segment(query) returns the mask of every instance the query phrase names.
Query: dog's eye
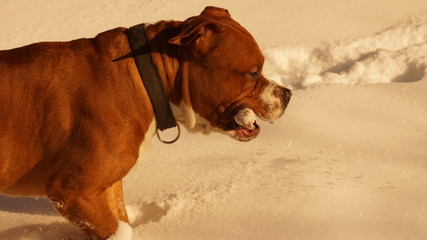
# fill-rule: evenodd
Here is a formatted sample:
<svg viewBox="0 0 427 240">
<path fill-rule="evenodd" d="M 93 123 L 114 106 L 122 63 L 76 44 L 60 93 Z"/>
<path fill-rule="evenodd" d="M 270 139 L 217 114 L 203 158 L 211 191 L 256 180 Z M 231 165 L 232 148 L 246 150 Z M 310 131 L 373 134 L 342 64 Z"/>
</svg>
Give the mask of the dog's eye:
<svg viewBox="0 0 427 240">
<path fill-rule="evenodd" d="M 249 74 L 252 78 L 257 79 L 259 77 L 260 73 L 259 71 L 254 71 L 256 72 L 249 72 Z"/>
</svg>

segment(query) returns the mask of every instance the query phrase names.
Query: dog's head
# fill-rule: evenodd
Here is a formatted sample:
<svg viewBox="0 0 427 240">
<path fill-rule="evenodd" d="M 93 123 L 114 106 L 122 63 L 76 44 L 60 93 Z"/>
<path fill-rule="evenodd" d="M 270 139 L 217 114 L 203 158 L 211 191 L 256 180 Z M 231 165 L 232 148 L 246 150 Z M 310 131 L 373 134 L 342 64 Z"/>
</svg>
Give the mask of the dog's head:
<svg viewBox="0 0 427 240">
<path fill-rule="evenodd" d="M 208 7 L 198 16 L 190 18 L 182 23 L 179 34 L 169 40 L 170 44 L 178 45 L 185 52 L 187 68 L 183 67 L 185 73 L 181 84 L 182 100 L 180 108 L 185 108 L 185 117 L 178 118 L 191 130 L 200 130 L 206 133 L 213 131 L 223 132 L 240 141 L 248 141 L 256 137 L 259 132 L 259 127 L 255 121 L 255 115 L 264 121 L 272 122 L 279 118 L 284 112 L 291 98 L 291 91 L 265 78 L 262 73 L 264 58 L 258 45 L 250 33 L 235 21 L 231 17 L 227 10 L 213 7 Z"/>
</svg>

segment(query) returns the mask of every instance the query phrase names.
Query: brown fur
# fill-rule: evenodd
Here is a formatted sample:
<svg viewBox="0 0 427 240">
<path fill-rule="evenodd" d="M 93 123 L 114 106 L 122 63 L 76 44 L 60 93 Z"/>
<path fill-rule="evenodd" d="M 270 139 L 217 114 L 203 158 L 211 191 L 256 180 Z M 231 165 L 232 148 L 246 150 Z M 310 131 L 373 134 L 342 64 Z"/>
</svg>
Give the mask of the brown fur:
<svg viewBox="0 0 427 240">
<path fill-rule="evenodd" d="M 38 43 L 16 49 L 0 51 L 0 193 L 12 195 L 47 196 L 53 201 L 58 211 L 89 234 L 94 239 L 105 239 L 115 233 L 119 220 L 129 222 L 124 205 L 121 179 L 125 176 L 137 161 L 139 150 L 153 118 L 153 110 L 132 57 L 116 62 L 111 60 L 129 54 L 130 50 L 125 28 L 118 28 L 100 34 L 92 39 L 81 39 L 69 42 Z M 232 19 L 225 9 L 208 8 L 199 16 L 191 18 L 184 22 L 174 21 L 163 21 L 146 27 L 152 56 L 171 102 L 178 106 L 182 103 L 210 122 L 212 126 L 227 131 L 233 110 L 241 106 L 249 107 L 261 115 L 266 111 L 258 96 L 268 82 L 262 75 L 255 81 L 246 73 L 262 70 L 263 57 L 254 39 L 248 32 Z"/>
<path fill-rule="evenodd" d="M 0 171 L 1 175 L 0 188 L 6 194 L 33 195 L 46 195 L 54 201 L 63 202 L 64 206 L 58 210 L 76 224 L 81 219 L 86 219 L 94 224 L 99 221 L 108 229 L 97 230 L 91 234 L 105 238 L 113 233 L 118 225 L 112 214 L 107 200 L 116 192 L 121 193 L 121 180 L 135 163 L 138 156 L 139 147 L 152 118 L 151 106 L 132 59 L 114 63 L 111 60 L 130 51 L 127 37 L 124 33 L 125 29 L 119 28 L 100 34 L 95 39 L 82 39 L 66 43 L 39 43 L 16 49 L 0 52 L 1 85 L 0 98 Z M 114 213 L 118 211 L 116 206 L 111 206 Z M 126 213 L 121 218 L 127 220 Z"/>
</svg>

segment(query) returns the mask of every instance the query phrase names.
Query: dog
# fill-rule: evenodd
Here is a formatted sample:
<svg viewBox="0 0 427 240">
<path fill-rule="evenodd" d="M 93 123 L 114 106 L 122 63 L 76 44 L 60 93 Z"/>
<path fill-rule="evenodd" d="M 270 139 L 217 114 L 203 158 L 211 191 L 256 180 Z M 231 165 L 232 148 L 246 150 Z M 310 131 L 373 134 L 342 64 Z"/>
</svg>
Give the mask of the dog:
<svg viewBox="0 0 427 240">
<path fill-rule="evenodd" d="M 132 234 L 123 198 L 122 179 L 137 162 L 141 148 L 145 148 L 157 130 L 154 107 L 137 66 L 134 57 L 126 57 L 133 52 L 129 43 L 129 28 L 117 28 L 98 34 L 95 38 L 74 40 L 69 42 L 43 42 L 0 52 L 0 192 L 5 195 L 24 196 L 47 196 L 62 215 L 94 239 L 130 239 Z M 265 78 L 262 73 L 264 58 L 259 47 L 251 34 L 232 18 L 226 9 L 207 6 L 201 14 L 182 21 L 162 21 L 144 26 L 150 58 L 157 72 L 174 119 L 188 130 L 203 133 L 220 132 L 240 141 L 248 141 L 255 138 L 260 132 L 255 116 L 264 121 L 273 122 L 283 114 L 291 98 L 291 91 Z"/>
</svg>

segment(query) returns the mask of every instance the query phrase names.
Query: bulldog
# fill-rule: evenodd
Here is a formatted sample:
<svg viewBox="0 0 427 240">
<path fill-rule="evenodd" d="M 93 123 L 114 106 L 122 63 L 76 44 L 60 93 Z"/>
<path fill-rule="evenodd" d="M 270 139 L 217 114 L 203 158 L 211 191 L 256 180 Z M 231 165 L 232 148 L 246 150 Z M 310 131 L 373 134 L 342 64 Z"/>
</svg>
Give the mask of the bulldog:
<svg viewBox="0 0 427 240">
<path fill-rule="evenodd" d="M 62 215 L 94 239 L 130 239 L 132 234 L 123 198 L 122 179 L 136 163 L 141 151 L 156 133 L 156 120 L 151 102 L 133 57 L 122 57 L 131 53 L 127 28 L 117 28 L 99 34 L 93 39 L 80 39 L 68 42 L 44 42 L 10 50 L 0 51 L 0 192 L 5 195 L 26 196 L 47 196 Z M 219 132 L 241 141 L 248 141 L 254 138 L 261 132 L 255 117 L 272 123 L 282 115 L 290 100 L 291 91 L 265 78 L 262 73 L 264 58 L 255 40 L 248 31 L 231 18 L 227 10 L 208 6 L 201 14 L 183 21 L 163 21 L 145 26 L 149 54 L 161 80 L 167 100 L 170 104 L 174 118 L 189 130 L 204 133 Z"/>
</svg>

